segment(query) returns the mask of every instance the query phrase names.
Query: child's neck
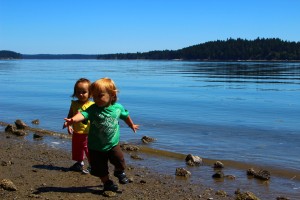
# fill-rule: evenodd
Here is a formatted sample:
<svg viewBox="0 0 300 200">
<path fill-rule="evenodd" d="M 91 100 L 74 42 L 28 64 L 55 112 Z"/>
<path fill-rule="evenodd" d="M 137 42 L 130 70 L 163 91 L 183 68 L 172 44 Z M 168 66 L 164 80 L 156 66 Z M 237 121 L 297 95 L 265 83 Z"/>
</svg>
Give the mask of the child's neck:
<svg viewBox="0 0 300 200">
<path fill-rule="evenodd" d="M 84 104 L 88 102 L 90 100 L 84 101 L 77 100 L 77 102 L 83 105 Z"/>
<path fill-rule="evenodd" d="M 106 108 L 112 105 L 110 102 L 109 104 L 100 106 L 98 104 L 98 106 L 102 108 Z"/>
</svg>

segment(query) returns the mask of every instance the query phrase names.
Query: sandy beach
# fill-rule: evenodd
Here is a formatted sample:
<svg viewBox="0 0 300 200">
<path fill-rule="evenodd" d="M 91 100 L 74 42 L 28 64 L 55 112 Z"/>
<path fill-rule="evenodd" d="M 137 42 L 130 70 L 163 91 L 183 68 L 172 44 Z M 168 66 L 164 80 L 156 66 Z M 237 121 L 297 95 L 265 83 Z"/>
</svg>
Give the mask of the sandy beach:
<svg viewBox="0 0 300 200">
<path fill-rule="evenodd" d="M 232 199 L 241 200 L 257 200 L 256 191 L 240 190 L 237 186 L 227 185 L 223 188 L 209 186 L 205 183 L 210 180 L 203 180 L 202 183 L 190 181 L 192 179 L 181 176 L 162 173 L 153 170 L 151 164 L 144 166 L 139 165 L 133 161 L 128 163 L 126 171 L 130 183 L 123 185 L 119 184 L 119 189 L 116 193 L 103 191 L 103 186 L 100 179 L 89 174 L 70 171 L 69 167 L 75 162 L 71 160 L 71 152 L 51 146 L 39 139 L 28 140 L 28 137 L 18 136 L 16 132 L 23 131 L 32 136 L 37 135 L 41 136 L 70 137 L 64 134 L 59 136 L 59 133 L 27 126 L 24 130 L 17 129 L 13 124 L 14 132 L 4 131 L 4 127 L 8 127 L 6 122 L 0 122 L 3 129 L 0 132 L 0 191 L 1 199 L 15 200 L 16 199 L 59 199 L 105 199 L 109 198 L 122 199 L 200 199 L 213 200 L 217 199 L 228 200 Z M 132 157 L 128 150 L 124 150 L 125 156 L 129 159 L 138 159 Z M 275 199 L 285 200 L 290 199 L 285 197 L 278 197 Z M 113 174 L 113 166 L 110 166 L 110 174 Z M 112 180 L 117 183 L 116 178 L 111 175 Z M 138 147 L 133 145 L 128 147 Z M 235 177 L 231 180 L 234 181 Z"/>
<path fill-rule="evenodd" d="M 1 199 L 96 199 L 105 199 L 109 198 L 124 199 L 225 199 L 236 199 L 236 194 L 226 194 L 225 196 L 226 191 L 217 191 L 204 185 L 190 183 L 188 180 L 180 179 L 175 178 L 175 174 L 171 176 L 157 173 L 143 167 L 128 165 L 126 172 L 128 176 L 133 182 L 125 185 L 119 185 L 119 191 L 111 196 L 115 197 L 108 197 L 103 192 L 103 186 L 99 179 L 88 174 L 86 175 L 77 172 L 69 171 L 69 167 L 73 164 L 70 153 L 50 147 L 44 144 L 35 144 L 26 140 L 22 137 L 5 132 L 0 132 L 0 177 L 1 185 L 0 189 Z M 3 180 L 10 180 L 13 184 L 16 190 L 12 191 L 3 187 Z M 115 176 L 111 178 L 116 182 Z M 110 166 L 110 170 L 114 169 Z"/>
</svg>

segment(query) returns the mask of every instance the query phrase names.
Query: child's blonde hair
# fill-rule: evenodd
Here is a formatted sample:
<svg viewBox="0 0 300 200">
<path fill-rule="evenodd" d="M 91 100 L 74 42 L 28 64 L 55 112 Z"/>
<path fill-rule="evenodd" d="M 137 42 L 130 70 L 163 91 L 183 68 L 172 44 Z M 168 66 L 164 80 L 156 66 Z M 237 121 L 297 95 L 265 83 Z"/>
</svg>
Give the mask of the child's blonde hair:
<svg viewBox="0 0 300 200">
<path fill-rule="evenodd" d="M 117 100 L 117 96 L 118 90 L 113 80 L 109 78 L 105 77 L 98 80 L 93 83 L 92 83 L 91 87 L 91 91 L 92 95 L 98 92 L 101 92 L 105 90 L 110 96 L 111 98 L 111 104 L 114 104 Z"/>
</svg>

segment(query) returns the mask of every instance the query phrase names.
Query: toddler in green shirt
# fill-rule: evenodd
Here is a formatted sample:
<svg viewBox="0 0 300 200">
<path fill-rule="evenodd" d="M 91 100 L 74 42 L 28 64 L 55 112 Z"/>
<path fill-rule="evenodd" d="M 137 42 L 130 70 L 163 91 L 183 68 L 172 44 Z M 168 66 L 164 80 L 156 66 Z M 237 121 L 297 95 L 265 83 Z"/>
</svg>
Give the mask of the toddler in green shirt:
<svg viewBox="0 0 300 200">
<path fill-rule="evenodd" d="M 94 82 L 91 86 L 91 93 L 95 103 L 85 110 L 78 113 L 71 118 L 65 118 L 65 125 L 70 126 L 75 122 L 79 122 L 85 120 L 90 120 L 90 127 L 88 135 L 88 145 L 90 160 L 91 174 L 100 178 L 104 185 L 104 190 L 109 191 L 117 191 L 118 187 L 114 183 L 109 177 L 108 166 L 108 160 L 115 166 L 114 175 L 119 179 L 119 183 L 124 184 L 129 183 L 125 173 L 125 163 L 124 156 L 119 144 L 120 134 L 119 119 L 124 120 L 127 125 L 135 132 L 139 129 L 139 125 L 133 123 L 129 115 L 129 113 L 121 104 L 117 103 L 117 93 L 118 91 L 113 80 L 109 78 L 103 78 Z"/>
</svg>

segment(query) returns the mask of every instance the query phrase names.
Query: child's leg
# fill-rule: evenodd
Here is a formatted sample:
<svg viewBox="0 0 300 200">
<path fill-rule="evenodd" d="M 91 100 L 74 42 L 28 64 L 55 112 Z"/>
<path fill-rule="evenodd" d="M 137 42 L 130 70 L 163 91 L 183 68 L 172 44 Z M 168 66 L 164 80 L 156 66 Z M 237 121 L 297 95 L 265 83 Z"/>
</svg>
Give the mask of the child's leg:
<svg viewBox="0 0 300 200">
<path fill-rule="evenodd" d="M 102 152 L 89 149 L 90 160 L 91 172 L 90 171 L 91 175 L 93 175 L 99 177 L 104 185 L 104 190 L 111 191 L 117 191 L 118 189 L 117 185 L 116 185 L 109 179 L 108 162 L 108 153 L 106 152 Z"/>
<path fill-rule="evenodd" d="M 89 158 L 88 143 L 88 135 L 87 134 L 83 134 L 85 135 L 83 142 L 83 150 L 85 154 L 87 159 L 88 159 L 88 163 L 89 161 L 90 163 Z"/>
<path fill-rule="evenodd" d="M 90 173 L 91 169 L 90 171 L 90 163 L 88 149 L 88 134 L 80 134 L 81 136 L 82 144 L 81 142 L 82 152 L 82 158 L 84 157 L 84 153 L 88 161 L 88 165 L 87 168 L 82 170 L 82 172 L 86 174 Z"/>
<path fill-rule="evenodd" d="M 72 160 L 74 160 L 78 162 L 82 162 L 84 159 L 84 148 L 86 144 L 87 146 L 87 141 L 85 145 L 85 143 L 87 136 L 84 134 L 79 134 L 74 132 L 72 138 Z"/>
<path fill-rule="evenodd" d="M 119 183 L 124 184 L 128 183 L 129 181 L 127 177 L 126 176 L 125 171 L 126 165 L 123 153 L 121 149 L 120 145 L 118 145 L 116 146 L 110 150 L 109 161 L 113 164 L 115 168 L 114 172 L 114 176 L 115 176 L 119 179 Z"/>
<path fill-rule="evenodd" d="M 118 186 L 115 184 L 114 184 L 112 180 L 111 181 L 107 175 L 106 177 L 102 177 L 100 178 L 101 180 L 104 184 L 104 191 L 112 191 L 116 192 L 118 190 Z"/>
<path fill-rule="evenodd" d="M 118 145 L 114 147 L 109 151 L 109 158 L 110 162 L 114 165 L 115 169 L 115 171 L 122 171 L 123 173 L 124 169 L 125 171 L 126 165 L 123 153 L 121 149 L 120 145 Z"/>
<path fill-rule="evenodd" d="M 73 132 L 72 139 L 72 160 L 74 160 L 77 162 L 69 168 L 71 169 L 69 170 L 80 172 L 82 172 L 83 168 L 84 165 L 83 160 L 84 153 L 82 149 L 82 137 L 80 135 L 82 134 L 74 133 Z"/>
</svg>

